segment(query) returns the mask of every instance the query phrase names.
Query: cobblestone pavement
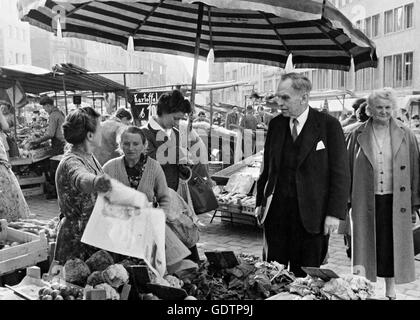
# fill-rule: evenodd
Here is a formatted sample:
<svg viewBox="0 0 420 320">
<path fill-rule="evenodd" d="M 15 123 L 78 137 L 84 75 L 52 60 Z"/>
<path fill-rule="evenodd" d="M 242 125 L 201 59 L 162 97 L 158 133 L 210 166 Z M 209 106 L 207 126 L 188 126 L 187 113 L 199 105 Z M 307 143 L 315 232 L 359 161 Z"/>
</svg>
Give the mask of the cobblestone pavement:
<svg viewBox="0 0 420 320">
<path fill-rule="evenodd" d="M 210 225 L 212 214 L 204 214 L 199 216 L 201 233 L 198 245 L 200 256 L 204 259 L 205 257 L 204 252 L 214 250 L 231 250 L 237 253 L 245 253 L 255 255 L 261 257 L 262 251 L 262 231 L 256 227 L 245 225 L 233 224 L 223 221 L 219 218 L 215 218 Z M 350 261 L 346 254 L 342 235 L 334 235 L 330 238 L 328 264 L 324 265 L 323 268 L 328 268 L 335 271 L 339 275 L 351 274 Z M 58 215 L 58 206 L 56 200 L 47 200 L 42 196 L 29 198 L 28 197 L 27 201 L 33 214 L 36 214 L 37 219 L 50 219 Z M 416 261 L 416 281 L 408 284 L 401 285 L 397 285 L 397 295 L 399 299 L 420 300 L 420 261 Z M 379 279 L 375 286 L 378 297 L 383 296 L 384 290 L 383 279 Z M 416 258 L 420 259 L 420 255 Z"/>
</svg>

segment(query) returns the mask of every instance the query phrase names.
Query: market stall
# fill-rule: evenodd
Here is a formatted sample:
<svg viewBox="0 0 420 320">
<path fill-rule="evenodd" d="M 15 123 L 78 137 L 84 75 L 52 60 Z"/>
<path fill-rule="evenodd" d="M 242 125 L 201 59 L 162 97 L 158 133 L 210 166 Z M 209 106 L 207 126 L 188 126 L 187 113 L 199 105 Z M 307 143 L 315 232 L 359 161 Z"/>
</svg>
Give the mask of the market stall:
<svg viewBox="0 0 420 320">
<path fill-rule="evenodd" d="M 10 162 L 23 192 L 24 196 L 31 196 L 43 194 L 46 180 L 46 174 L 50 158 L 54 155 L 49 141 L 34 145 L 27 143 L 32 139 L 44 136 L 48 126 L 48 114 L 44 114 L 28 121 L 17 121 L 16 110 L 22 111 L 27 104 L 27 95 L 41 95 L 48 92 L 53 93 L 57 99 L 57 92 L 64 92 L 65 109 L 67 114 L 67 91 L 79 92 L 83 91 L 96 92 L 114 92 L 120 95 L 124 95 L 125 87 L 118 83 L 96 74 L 90 74 L 87 70 L 71 64 L 62 64 L 54 67 L 54 72 L 33 66 L 15 65 L 0 67 L 0 91 L 2 91 L 3 102 L 12 105 L 14 112 L 14 130 L 10 133 L 16 145 L 16 154 L 11 155 Z"/>
<path fill-rule="evenodd" d="M 211 221 L 216 217 L 221 217 L 222 221 L 228 221 L 232 223 L 241 223 L 245 224 L 256 225 L 256 220 L 254 216 L 256 199 L 256 182 L 259 178 L 263 156 L 263 150 L 249 157 L 244 160 L 226 168 L 212 175 L 211 178 L 216 182 L 217 186 L 213 189 L 219 204 L 219 208 L 214 212 Z"/>
</svg>

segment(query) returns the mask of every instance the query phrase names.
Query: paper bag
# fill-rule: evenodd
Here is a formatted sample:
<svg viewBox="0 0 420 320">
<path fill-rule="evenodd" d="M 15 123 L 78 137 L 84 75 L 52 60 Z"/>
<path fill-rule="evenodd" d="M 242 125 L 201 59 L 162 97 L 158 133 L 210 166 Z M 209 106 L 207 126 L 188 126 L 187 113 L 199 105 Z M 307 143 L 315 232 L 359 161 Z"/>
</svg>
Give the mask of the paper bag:
<svg viewBox="0 0 420 320">
<path fill-rule="evenodd" d="M 115 205 L 130 206 L 132 207 L 143 208 L 149 207 L 149 203 L 148 199 L 146 195 L 134 189 L 130 188 L 125 185 L 114 179 L 111 179 L 111 184 L 112 188 L 111 191 L 105 194 L 105 198 L 111 203 Z"/>
<path fill-rule="evenodd" d="M 113 188 L 110 194 L 98 196 L 94 209 L 83 234 L 81 241 L 89 245 L 112 252 L 141 259 L 145 261 L 154 272 L 161 276 L 165 274 L 166 268 L 165 245 L 165 215 L 162 209 L 145 208 L 141 209 L 142 201 L 141 193 L 123 185 L 115 187 L 113 181 Z M 126 205 L 116 205 L 108 199 L 117 200 L 120 204 L 124 194 L 124 200 L 130 204 L 134 204 L 137 208 Z M 120 194 L 121 198 L 117 198 L 114 194 Z M 130 190 L 135 193 L 129 196 Z"/>
<path fill-rule="evenodd" d="M 166 261 L 166 265 L 169 266 L 173 265 L 181 261 L 187 257 L 191 254 L 190 250 L 185 246 L 177 236 L 171 229 L 170 227 L 166 225 L 165 244 Z"/>
</svg>

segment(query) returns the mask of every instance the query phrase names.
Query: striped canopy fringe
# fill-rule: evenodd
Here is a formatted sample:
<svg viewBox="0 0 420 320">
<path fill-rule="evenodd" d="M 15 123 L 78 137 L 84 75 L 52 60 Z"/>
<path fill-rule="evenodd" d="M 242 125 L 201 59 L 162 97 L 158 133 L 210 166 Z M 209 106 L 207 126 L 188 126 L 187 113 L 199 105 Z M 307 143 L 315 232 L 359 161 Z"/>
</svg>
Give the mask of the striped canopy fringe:
<svg viewBox="0 0 420 320">
<path fill-rule="evenodd" d="M 226 0 L 203 0 L 204 8 L 199 53 L 199 59 L 206 60 L 211 48 L 214 52 L 215 62 L 242 62 L 271 65 L 284 68 L 289 54 L 293 55 L 293 63 L 296 67 L 332 69 L 349 71 L 353 59 L 355 70 L 377 66 L 377 58 L 374 44 L 362 32 L 354 29 L 350 22 L 331 4 L 322 0 L 244 0 L 240 1 Z M 156 52 L 194 57 L 196 43 L 198 8 L 197 1 L 187 0 L 104 1 L 64 0 L 55 2 L 50 0 L 20 0 L 21 19 L 50 32 L 57 32 L 56 22 L 59 17 L 63 36 L 80 38 L 120 46 L 126 49 L 130 37 L 132 36 L 135 50 Z"/>
</svg>

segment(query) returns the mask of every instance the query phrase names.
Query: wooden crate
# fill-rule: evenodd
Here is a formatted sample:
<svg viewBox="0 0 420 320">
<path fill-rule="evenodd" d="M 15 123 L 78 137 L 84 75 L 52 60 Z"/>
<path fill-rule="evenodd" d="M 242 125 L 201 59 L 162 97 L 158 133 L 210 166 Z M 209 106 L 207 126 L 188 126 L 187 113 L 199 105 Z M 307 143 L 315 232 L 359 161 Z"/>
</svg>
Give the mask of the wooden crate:
<svg viewBox="0 0 420 320">
<path fill-rule="evenodd" d="M 40 175 L 42 176 L 23 178 L 19 176 L 17 176 L 18 181 L 20 186 L 32 185 L 37 184 L 42 184 L 46 182 L 46 179 L 45 174 Z"/>
<path fill-rule="evenodd" d="M 44 174 L 41 176 L 24 178 L 17 176 L 18 181 L 21 188 L 22 192 L 25 197 L 29 197 L 44 194 L 44 185 L 46 181 L 46 178 Z"/>
<path fill-rule="evenodd" d="M 7 226 L 7 221 L 3 219 L 4 220 L 0 220 L 0 240 L 5 240 L 15 242 L 19 242 L 22 244 L 16 246 L 7 248 L 0 250 L 0 275 L 6 274 L 24 268 L 35 265 L 40 262 L 48 260 L 48 242 L 44 232 L 40 232 L 39 236 L 11 228 Z"/>
<path fill-rule="evenodd" d="M 242 214 L 247 215 L 255 216 L 254 215 L 255 213 L 255 209 L 257 209 L 253 206 L 246 206 L 242 205 Z"/>
</svg>

